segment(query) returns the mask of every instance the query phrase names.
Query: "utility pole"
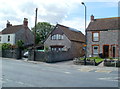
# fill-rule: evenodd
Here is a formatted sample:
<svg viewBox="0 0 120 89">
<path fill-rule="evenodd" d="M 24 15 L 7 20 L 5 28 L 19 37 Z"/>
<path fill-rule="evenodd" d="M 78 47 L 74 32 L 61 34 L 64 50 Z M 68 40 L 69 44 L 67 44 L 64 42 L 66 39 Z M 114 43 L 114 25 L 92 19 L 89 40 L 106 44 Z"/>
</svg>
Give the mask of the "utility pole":
<svg viewBox="0 0 120 89">
<path fill-rule="evenodd" d="M 36 8 L 35 13 L 35 23 L 34 36 L 34 57 L 33 61 L 35 61 L 35 52 L 36 40 L 36 30 L 37 18 L 37 14 L 38 8 Z"/>
</svg>

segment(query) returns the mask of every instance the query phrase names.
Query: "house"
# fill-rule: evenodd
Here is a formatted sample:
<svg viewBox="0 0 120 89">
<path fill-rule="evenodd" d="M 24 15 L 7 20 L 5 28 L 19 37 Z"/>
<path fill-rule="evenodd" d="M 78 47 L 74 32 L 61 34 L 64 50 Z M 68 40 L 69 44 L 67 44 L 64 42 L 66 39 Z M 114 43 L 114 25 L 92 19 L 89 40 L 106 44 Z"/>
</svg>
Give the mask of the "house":
<svg viewBox="0 0 120 89">
<path fill-rule="evenodd" d="M 45 41 L 44 44 L 45 49 L 47 47 L 50 51 L 54 51 L 58 52 L 63 51 L 61 52 L 65 51 L 63 52 L 69 52 L 69 56 L 73 56 L 71 58 L 75 57 L 79 57 L 84 55 L 84 51 L 83 46 L 85 42 L 85 37 L 83 33 L 82 32 L 72 28 L 68 27 L 58 24 L 57 24 L 54 29 L 49 35 Z"/>
<path fill-rule="evenodd" d="M 13 45 L 15 45 L 16 44 L 18 40 L 22 40 L 24 42 L 24 46 L 33 45 L 34 43 L 34 36 L 30 29 L 28 27 L 28 19 L 26 18 L 25 17 L 22 25 L 15 25 L 11 26 L 13 25 L 9 23 L 11 22 L 7 21 L 6 28 L 1 31 L 0 34 L 0 43 L 9 43 Z"/>
<path fill-rule="evenodd" d="M 119 46 L 120 44 L 117 44 L 120 42 L 118 42 L 120 38 L 118 37 L 120 34 L 120 28 L 118 24 L 120 23 L 120 17 L 104 18 L 99 19 L 95 19 L 93 15 L 91 17 L 91 21 L 88 26 L 87 29 L 87 57 L 91 57 L 92 55 L 92 57 L 96 56 L 100 56 L 106 58 L 117 58 L 119 55 Z"/>
</svg>

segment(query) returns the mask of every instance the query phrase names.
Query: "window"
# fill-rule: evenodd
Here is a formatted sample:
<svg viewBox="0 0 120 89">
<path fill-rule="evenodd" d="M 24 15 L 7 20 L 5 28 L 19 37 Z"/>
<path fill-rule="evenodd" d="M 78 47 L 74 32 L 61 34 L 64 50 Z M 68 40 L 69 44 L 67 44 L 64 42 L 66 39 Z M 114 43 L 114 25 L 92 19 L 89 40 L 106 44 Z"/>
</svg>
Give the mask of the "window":
<svg viewBox="0 0 120 89">
<path fill-rule="evenodd" d="M 63 51 L 63 46 L 51 46 L 51 51 Z"/>
<path fill-rule="evenodd" d="M 1 35 L 0 37 L 0 42 L 1 40 Z"/>
<path fill-rule="evenodd" d="M 10 40 L 10 36 L 8 34 L 8 43 Z"/>
<path fill-rule="evenodd" d="M 50 39 L 55 40 L 62 40 L 63 39 L 63 35 L 57 34 L 54 35 L 50 37 L 52 38 Z"/>
<path fill-rule="evenodd" d="M 93 54 L 98 54 L 99 53 L 98 48 L 99 50 L 99 46 L 93 46 Z"/>
<path fill-rule="evenodd" d="M 92 35 L 92 40 L 95 41 L 99 41 L 99 32 L 93 32 Z"/>
</svg>

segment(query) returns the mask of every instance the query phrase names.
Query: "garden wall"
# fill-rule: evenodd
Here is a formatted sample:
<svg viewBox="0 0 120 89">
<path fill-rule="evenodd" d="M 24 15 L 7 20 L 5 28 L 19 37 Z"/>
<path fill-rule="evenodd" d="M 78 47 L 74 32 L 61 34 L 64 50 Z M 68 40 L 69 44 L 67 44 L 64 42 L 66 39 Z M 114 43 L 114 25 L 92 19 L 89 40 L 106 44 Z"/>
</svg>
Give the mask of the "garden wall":
<svg viewBox="0 0 120 89">
<path fill-rule="evenodd" d="M 70 52 L 71 51 L 63 52 L 65 51 L 59 52 L 52 51 L 48 52 L 43 52 L 35 51 L 35 55 L 34 55 L 34 51 L 33 50 L 29 50 L 28 60 L 29 60 L 36 61 L 49 62 L 49 63 L 54 62 L 62 61 L 74 59 L 73 58 L 77 56 L 73 56 L 75 55 Z M 35 60 L 34 60 L 34 56 L 35 56 Z"/>
<path fill-rule="evenodd" d="M 22 57 L 22 51 L 18 49 L 9 49 L 5 50 L 0 50 L 0 57 L 11 58 L 21 59 Z"/>
</svg>

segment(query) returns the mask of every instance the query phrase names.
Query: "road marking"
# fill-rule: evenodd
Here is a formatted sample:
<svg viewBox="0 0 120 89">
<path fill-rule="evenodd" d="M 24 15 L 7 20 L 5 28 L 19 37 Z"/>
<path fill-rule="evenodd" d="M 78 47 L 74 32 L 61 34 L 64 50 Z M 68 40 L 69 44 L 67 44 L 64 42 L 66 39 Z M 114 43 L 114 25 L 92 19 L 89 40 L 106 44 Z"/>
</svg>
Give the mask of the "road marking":
<svg viewBox="0 0 120 89">
<path fill-rule="evenodd" d="M 105 77 L 101 78 L 97 78 L 100 80 L 104 80 L 111 81 L 115 81 L 119 82 L 120 77 L 119 79 L 119 77 Z"/>
<path fill-rule="evenodd" d="M 88 68 L 84 68 L 80 69 L 77 70 L 80 70 L 82 72 L 89 72 L 93 70 L 94 69 Z"/>
<path fill-rule="evenodd" d="M 64 72 L 64 73 L 68 74 L 72 74 L 69 72 Z"/>
<path fill-rule="evenodd" d="M 97 70 L 94 72 L 103 72 L 101 73 L 105 72 L 103 73 L 109 73 L 113 71 L 107 70 Z"/>
<path fill-rule="evenodd" d="M 16 82 L 22 85 L 25 83 L 22 82 Z"/>
</svg>

